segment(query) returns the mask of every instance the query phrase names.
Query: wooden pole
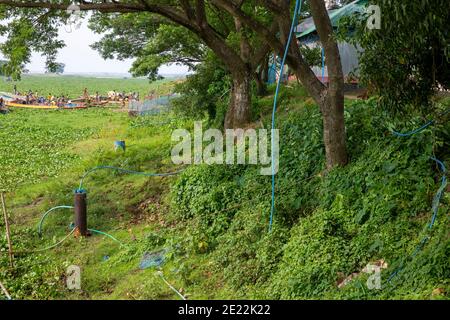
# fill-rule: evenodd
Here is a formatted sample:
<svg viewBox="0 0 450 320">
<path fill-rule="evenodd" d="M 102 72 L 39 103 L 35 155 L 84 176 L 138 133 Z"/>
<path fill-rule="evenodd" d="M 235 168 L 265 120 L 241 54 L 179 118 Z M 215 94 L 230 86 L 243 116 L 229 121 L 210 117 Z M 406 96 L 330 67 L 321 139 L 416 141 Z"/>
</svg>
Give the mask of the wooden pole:
<svg viewBox="0 0 450 320">
<path fill-rule="evenodd" d="M 78 192 L 78 190 L 75 194 L 74 206 L 75 220 L 76 236 L 88 236 L 87 219 L 87 204 L 86 200 L 87 196 L 86 192 L 82 191 Z"/>
<path fill-rule="evenodd" d="M 3 191 L 1 194 L 0 192 L 0 197 L 2 202 L 2 206 L 3 210 L 5 223 L 6 233 L 9 250 L 9 255 L 10 267 L 13 268 L 13 253 L 11 239 L 10 234 L 10 230 L 8 217 L 5 203 Z"/>
</svg>

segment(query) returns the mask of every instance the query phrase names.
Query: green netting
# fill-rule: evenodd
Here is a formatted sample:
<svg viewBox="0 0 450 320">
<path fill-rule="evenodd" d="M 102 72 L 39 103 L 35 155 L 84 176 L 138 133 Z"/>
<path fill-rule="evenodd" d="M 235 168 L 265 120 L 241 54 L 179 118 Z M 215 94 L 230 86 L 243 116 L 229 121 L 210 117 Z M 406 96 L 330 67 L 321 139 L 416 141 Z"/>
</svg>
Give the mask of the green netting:
<svg viewBox="0 0 450 320">
<path fill-rule="evenodd" d="M 129 110 L 137 113 L 141 115 L 152 114 L 158 114 L 164 111 L 167 111 L 170 104 L 170 100 L 179 96 L 180 95 L 172 94 L 174 95 L 162 96 L 155 99 L 148 100 L 142 101 L 130 101 L 129 106 Z"/>
</svg>

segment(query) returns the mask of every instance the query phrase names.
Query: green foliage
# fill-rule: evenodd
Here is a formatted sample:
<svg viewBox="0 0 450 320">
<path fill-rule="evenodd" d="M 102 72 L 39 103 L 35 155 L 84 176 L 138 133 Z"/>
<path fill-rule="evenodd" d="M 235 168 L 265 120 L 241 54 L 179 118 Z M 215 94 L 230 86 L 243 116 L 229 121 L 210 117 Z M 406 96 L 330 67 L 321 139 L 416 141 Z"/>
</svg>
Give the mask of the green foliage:
<svg viewBox="0 0 450 320">
<path fill-rule="evenodd" d="M 176 113 L 193 118 L 200 119 L 207 115 L 210 121 L 217 125 L 222 126 L 226 111 L 230 88 L 230 77 L 228 73 L 215 55 L 210 52 L 204 62 L 195 67 L 195 73 L 188 76 L 186 81 L 181 83 L 176 86 L 175 91 L 183 95 L 171 102 Z"/>
<path fill-rule="evenodd" d="M 55 62 L 58 50 L 64 47 L 64 42 L 58 39 L 58 22 L 65 22 L 67 18 L 67 13 L 56 13 L 53 11 L 47 12 L 43 9 L 32 9 L 25 11 L 15 9 L 3 6 L 0 9 L 0 18 L 2 21 L 0 28 L 0 34 L 7 38 L 0 46 L 0 50 L 8 62 L 2 67 L 4 75 L 11 76 L 15 79 L 20 79 L 21 75 L 24 70 L 24 66 L 30 61 L 32 51 L 41 53 L 46 59 L 46 68 L 52 72 L 55 70 L 56 62 Z M 40 23 L 32 23 L 38 20 Z M 36 19 L 37 15 L 40 19 Z"/>
<path fill-rule="evenodd" d="M 47 72 L 51 73 L 62 74 L 64 73 L 65 68 L 65 64 L 63 63 L 55 63 L 53 64 L 47 68 Z"/>
<path fill-rule="evenodd" d="M 8 278 L 7 287 L 14 299 L 55 299 L 61 293 L 60 289 L 62 280 L 61 276 L 69 264 L 65 263 L 59 264 L 54 264 L 49 257 L 44 254 L 37 254 L 33 256 L 23 256 L 15 259 L 14 270 L 9 270 L 5 268 L 9 264 L 8 259 L 8 252 L 6 238 L 2 236 L 0 239 L 0 276 L 3 282 Z M 16 252 L 30 249 L 31 244 L 38 239 L 35 229 L 25 228 L 19 230 L 13 229 L 11 236 L 14 240 L 14 249 Z M 3 292 L 0 299 L 3 300 Z M 5 226 L 0 224 L 1 229 Z M 53 245 L 51 241 L 49 245 Z M 20 277 L 16 276 L 20 273 Z"/>
<path fill-rule="evenodd" d="M 276 226 L 270 234 L 267 231 L 267 212 L 269 212 L 269 206 L 256 201 L 241 209 L 237 212 L 228 231 L 222 234 L 218 239 L 219 244 L 212 255 L 214 263 L 213 267 L 216 273 L 221 273 L 229 286 L 239 294 L 237 296 L 261 298 L 265 297 L 265 293 L 260 290 L 276 271 L 278 263 L 283 255 L 284 249 L 284 244 L 289 238 L 289 228 Z"/>
<path fill-rule="evenodd" d="M 450 83 L 449 27 L 450 11 L 445 9 L 449 7 L 447 0 L 431 0 L 402 2 L 385 0 L 370 1 L 371 5 L 379 5 L 381 9 L 381 30 L 370 30 L 366 28 L 367 16 L 346 23 L 341 27 L 347 35 L 349 26 L 356 27 L 356 33 L 351 35 L 350 41 L 356 41 L 364 50 L 360 58 L 361 80 L 376 87 L 384 107 L 397 111 L 404 111 L 407 106 L 411 104 L 418 108 L 425 109 L 430 106 L 430 97 L 439 85 L 449 89 Z"/>
<path fill-rule="evenodd" d="M 0 172 L 0 190 L 10 191 L 25 183 L 30 184 L 38 182 L 46 178 L 59 176 L 63 170 L 73 163 L 78 157 L 66 149 L 70 145 L 75 141 L 85 139 L 99 131 L 104 121 L 89 124 L 83 123 L 82 119 L 91 119 L 93 114 L 104 117 L 104 112 L 96 110 L 77 110 L 73 113 L 65 111 L 53 111 L 48 112 L 40 110 L 16 110 L 6 115 L 2 115 L 0 119 L 0 147 L 2 168 Z M 66 124 L 55 123 L 52 116 L 54 112 L 61 113 L 67 112 Z"/>
<path fill-rule="evenodd" d="M 301 44 L 300 48 L 301 54 L 304 59 L 310 67 L 318 66 L 319 68 L 322 64 L 321 47 L 313 47 L 311 48 L 306 45 Z"/>
<path fill-rule="evenodd" d="M 194 246 L 197 245 L 201 251 L 208 248 L 212 248 L 217 244 L 216 237 L 228 229 L 230 223 L 236 210 L 232 205 L 240 201 L 242 189 L 240 188 L 242 168 L 237 167 L 231 168 L 227 168 L 223 166 L 195 166 L 185 171 L 178 180 L 172 187 L 172 200 L 175 209 L 173 212 L 176 219 L 183 221 L 192 219 L 196 225 L 194 233 Z M 221 180 L 221 184 L 216 182 Z"/>
<path fill-rule="evenodd" d="M 158 16 L 146 13 L 139 14 L 124 14 L 119 16 L 115 15 L 96 14 L 90 20 L 90 27 L 95 31 L 103 35 L 101 40 L 91 46 L 100 52 L 104 58 L 116 58 L 121 59 L 132 58 L 136 58 L 130 71 L 135 76 L 146 76 L 154 81 L 158 78 L 158 70 L 162 65 L 174 63 L 188 66 L 193 69 L 195 64 L 202 61 L 205 55 L 206 49 L 197 36 L 183 27 L 175 25 Z"/>
<path fill-rule="evenodd" d="M 3 76 L 6 74 L 3 71 L 4 66 L 6 66 L 8 61 L 4 60 L 0 60 L 0 75 Z"/>
<path fill-rule="evenodd" d="M 89 20 L 89 28 L 98 34 L 102 35 L 101 39 L 93 44 L 91 47 L 96 50 L 106 59 L 116 59 L 120 60 L 129 59 L 141 55 L 150 38 L 155 35 L 158 28 L 165 20 L 157 16 L 146 13 L 122 14 L 106 14 L 98 12 L 93 14 Z"/>
<path fill-rule="evenodd" d="M 192 70 L 195 66 L 195 64 L 201 62 L 205 56 L 206 48 L 195 35 L 188 31 L 184 27 L 162 24 L 157 30 L 155 36 L 151 38 L 143 49 L 141 54 L 133 64 L 131 71 L 135 76 L 140 76 L 147 75 L 154 80 L 161 65 L 174 63 L 189 66 Z"/>
<path fill-rule="evenodd" d="M 354 102 L 346 110 L 346 116 L 351 164 L 325 174 L 320 115 L 316 107 L 305 104 L 300 111 L 291 112 L 280 120 L 281 139 L 280 170 L 277 176 L 277 194 L 274 232 L 267 234 L 270 199 L 270 178 L 259 176 L 256 168 L 240 166 L 238 185 L 234 184 L 236 171 L 219 166 L 192 168 L 172 188 L 172 206 L 178 217 L 189 222 L 193 245 L 207 243 L 207 250 L 196 252 L 209 252 L 215 271 L 223 275 L 222 281 L 239 297 L 296 299 L 303 298 L 410 298 L 415 287 L 422 291 L 414 293 L 414 298 L 429 298 L 434 287 L 449 287 L 445 279 L 450 272 L 444 258 L 448 248 L 448 240 L 445 236 L 445 205 L 428 244 L 416 259 L 409 258 L 424 235 L 422 231 L 431 217 L 431 198 L 437 189 L 430 155 L 434 152 L 442 159 L 449 159 L 448 152 L 435 143 L 442 138 L 443 129 L 429 130 L 408 139 L 400 138 L 388 133 L 391 127 L 403 128 L 401 120 L 388 117 L 376 107 L 376 101 Z M 389 269 L 382 272 L 384 291 L 367 291 L 364 274 L 354 280 L 343 289 L 338 289 L 337 284 L 350 274 L 361 271 L 367 264 L 381 259 L 388 261 Z M 393 287 L 385 283 L 389 275 L 401 265 L 403 261 L 409 261 Z M 413 117 L 412 127 L 420 126 L 421 120 Z M 432 267 L 425 259 L 433 259 Z M 237 192 L 224 191 L 231 187 Z M 419 275 L 432 272 L 425 277 Z M 237 209 L 231 203 L 237 203 Z"/>
</svg>

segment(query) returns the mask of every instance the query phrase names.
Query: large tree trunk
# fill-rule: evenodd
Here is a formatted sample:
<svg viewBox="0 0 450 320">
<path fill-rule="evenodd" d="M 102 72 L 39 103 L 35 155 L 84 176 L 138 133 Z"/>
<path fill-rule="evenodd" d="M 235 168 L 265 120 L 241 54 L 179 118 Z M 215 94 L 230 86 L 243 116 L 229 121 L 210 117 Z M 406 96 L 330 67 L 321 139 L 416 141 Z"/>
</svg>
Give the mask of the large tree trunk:
<svg viewBox="0 0 450 320">
<path fill-rule="evenodd" d="M 325 4 L 322 0 L 312 0 L 310 3 L 311 10 L 318 34 L 324 49 L 329 77 L 329 84 L 328 88 L 325 92 L 326 102 L 320 106 L 323 117 L 324 142 L 326 151 L 327 169 L 330 169 L 336 166 L 342 166 L 346 165 L 348 160 L 347 155 L 345 126 L 344 115 L 344 79 L 341 60 L 338 45 L 333 36 L 333 28 L 326 9 Z"/>
<path fill-rule="evenodd" d="M 231 89 L 230 102 L 225 118 L 225 121 L 224 125 L 225 129 L 243 128 L 244 126 L 250 122 L 251 114 L 250 107 L 251 109 L 251 80 L 252 78 L 249 72 L 244 76 L 234 77 Z"/>
<path fill-rule="evenodd" d="M 328 95 L 327 99 L 322 103 L 321 108 L 323 123 L 323 134 L 326 156 L 326 164 L 328 170 L 336 166 L 342 166 L 347 163 L 346 140 L 344 117 L 344 101 Z"/>
<path fill-rule="evenodd" d="M 225 118 L 224 129 L 242 128 L 250 122 L 251 116 L 251 92 L 252 68 L 250 63 L 251 49 L 248 39 L 244 31 L 244 27 L 242 23 L 239 19 L 234 19 L 236 30 L 240 35 L 240 57 L 244 64 L 238 72 L 232 72 L 233 81 L 231 91 L 230 104 Z"/>
<path fill-rule="evenodd" d="M 329 77 L 329 83 L 328 87 L 324 86 L 317 78 L 311 69 L 306 63 L 299 53 L 298 44 L 293 41 L 291 45 L 287 60 L 288 64 L 293 68 L 297 76 L 319 106 L 323 119 L 323 130 L 327 169 L 329 170 L 337 166 L 343 166 L 347 164 L 348 160 L 347 156 L 346 139 L 344 116 L 344 97 L 343 92 L 344 80 L 340 56 L 337 43 L 333 38 L 333 29 L 323 0 L 310 0 L 310 6 L 311 10 L 318 34 L 326 55 L 326 61 Z M 280 16 L 280 28 L 284 34 L 289 34 L 290 27 L 288 16 L 284 17 Z"/>
</svg>

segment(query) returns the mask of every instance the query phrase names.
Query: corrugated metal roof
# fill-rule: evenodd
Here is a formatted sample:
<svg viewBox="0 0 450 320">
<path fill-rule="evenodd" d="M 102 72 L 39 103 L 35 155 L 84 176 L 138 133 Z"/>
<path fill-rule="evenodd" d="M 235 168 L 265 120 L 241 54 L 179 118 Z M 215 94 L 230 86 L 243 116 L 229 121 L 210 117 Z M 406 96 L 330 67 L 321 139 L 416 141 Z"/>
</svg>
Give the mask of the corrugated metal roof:
<svg viewBox="0 0 450 320">
<path fill-rule="evenodd" d="M 337 27 L 339 21 L 342 17 L 347 16 L 356 12 L 362 12 L 365 10 L 365 6 L 368 2 L 368 0 L 357 0 L 339 9 L 331 10 L 328 11 L 329 16 L 333 27 Z M 297 26 L 295 31 L 297 38 L 301 38 L 307 36 L 316 31 L 316 28 L 312 17 L 310 17 L 305 19 Z"/>
</svg>

